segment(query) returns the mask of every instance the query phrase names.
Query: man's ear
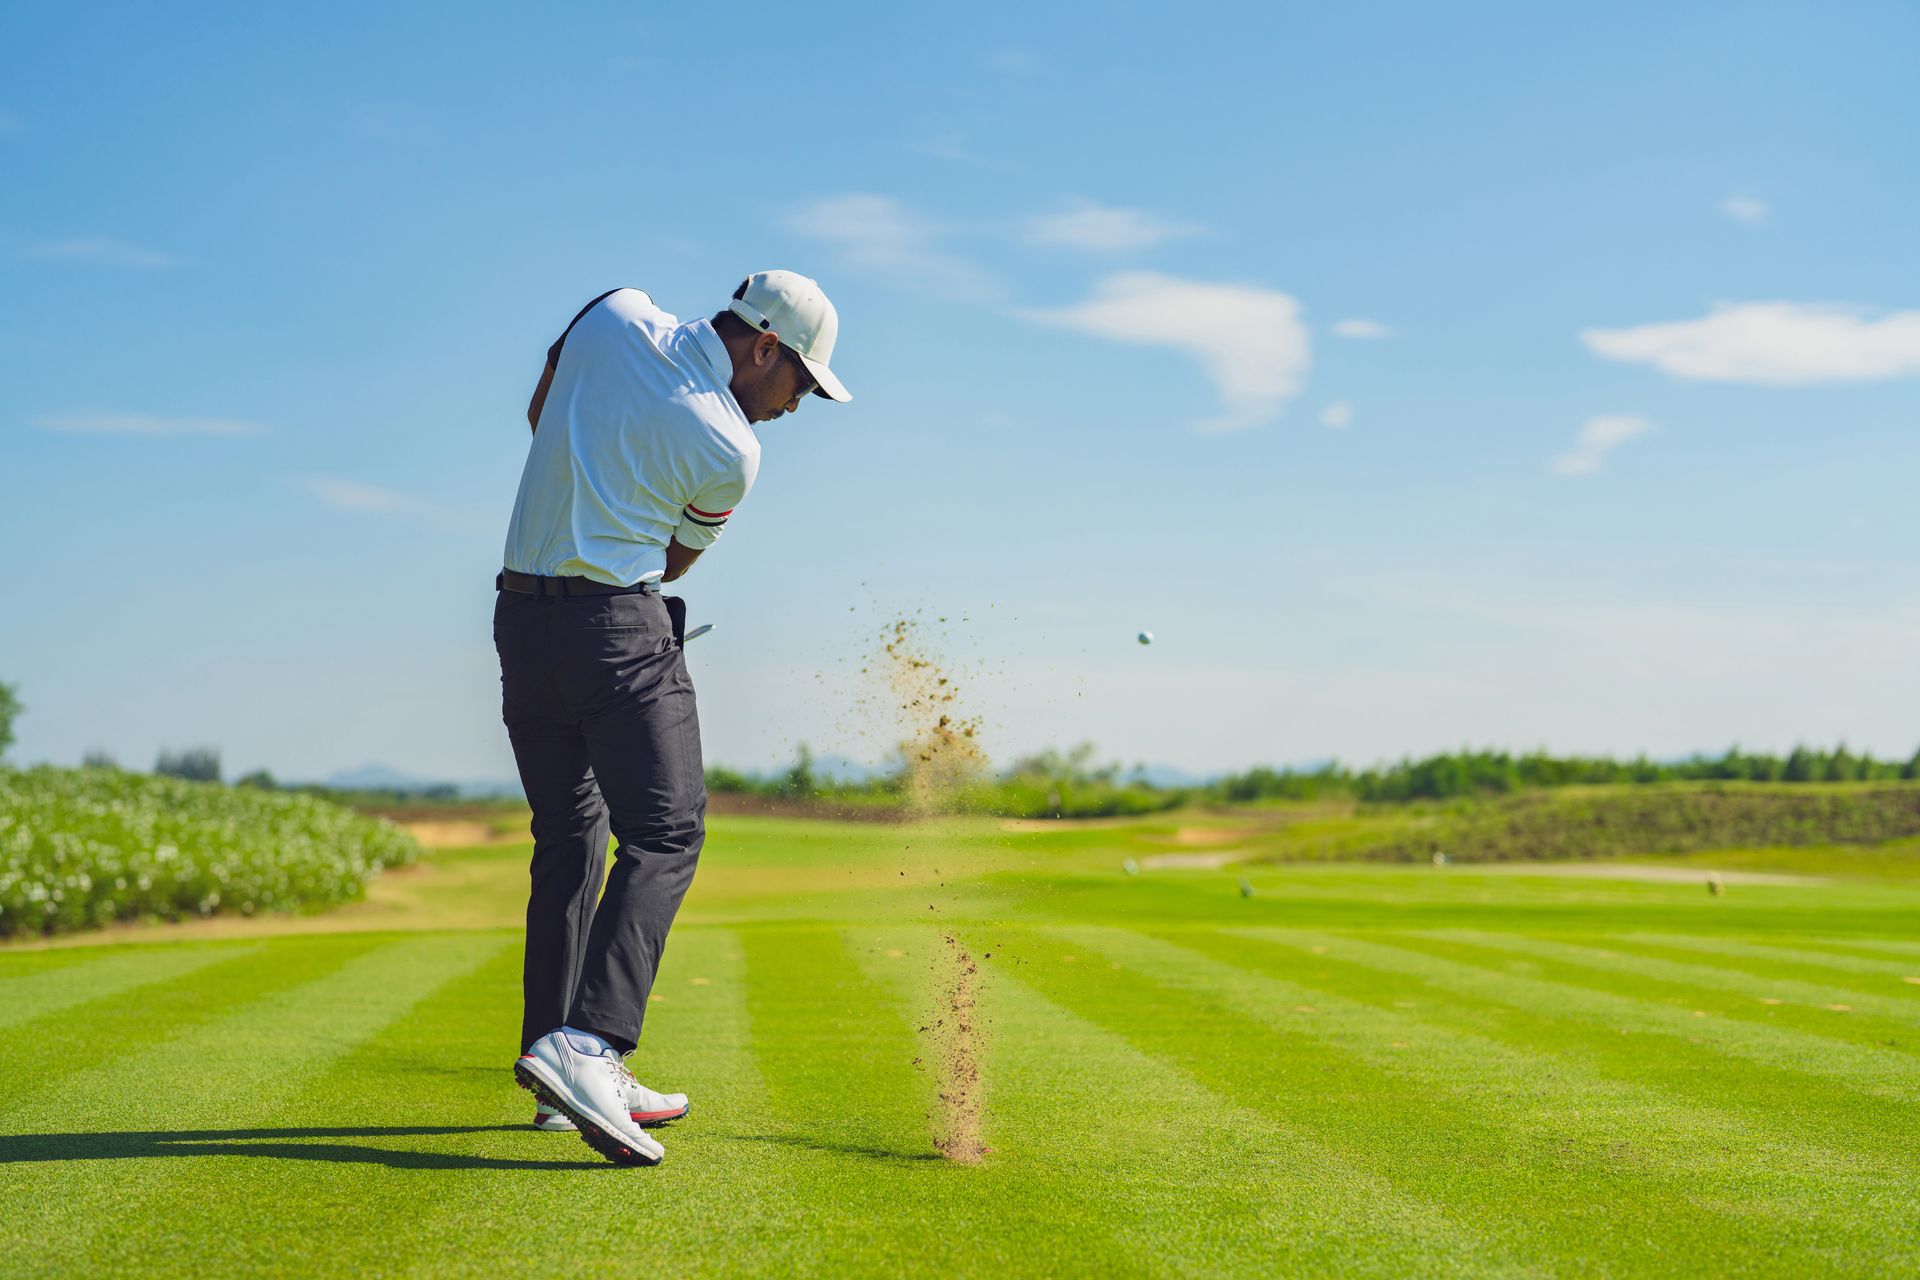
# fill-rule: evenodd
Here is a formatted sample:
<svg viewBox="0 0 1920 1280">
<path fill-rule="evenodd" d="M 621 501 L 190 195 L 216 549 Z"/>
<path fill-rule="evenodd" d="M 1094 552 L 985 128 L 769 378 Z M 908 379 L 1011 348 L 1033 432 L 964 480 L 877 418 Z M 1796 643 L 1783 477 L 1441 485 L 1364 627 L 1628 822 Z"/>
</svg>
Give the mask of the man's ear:
<svg viewBox="0 0 1920 1280">
<path fill-rule="evenodd" d="M 777 335 L 770 332 L 763 332 L 756 336 L 753 350 L 755 367 L 759 367 L 771 361 L 777 360 L 779 343 Z"/>
</svg>

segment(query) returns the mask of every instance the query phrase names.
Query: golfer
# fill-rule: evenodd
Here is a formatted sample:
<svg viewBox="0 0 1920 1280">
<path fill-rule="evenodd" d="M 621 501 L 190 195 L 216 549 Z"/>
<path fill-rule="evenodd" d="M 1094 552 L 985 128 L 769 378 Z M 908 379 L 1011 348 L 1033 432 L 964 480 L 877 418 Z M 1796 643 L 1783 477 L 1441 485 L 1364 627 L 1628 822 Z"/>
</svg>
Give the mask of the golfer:
<svg viewBox="0 0 1920 1280">
<path fill-rule="evenodd" d="M 644 1129 L 686 1114 L 686 1096 L 656 1093 L 635 1081 L 622 1061 L 636 1046 L 668 931 L 692 878 L 704 837 L 706 795 L 694 691 L 683 659 L 684 605 L 659 589 L 682 576 L 716 540 L 754 482 L 761 451 L 752 426 L 795 411 L 809 393 L 845 403 L 852 397 L 828 367 L 839 330 L 836 311 L 815 282 L 790 271 L 750 275 L 712 318 L 681 323 L 637 289 L 611 290 L 583 308 L 552 348 L 527 413 L 533 436 L 509 528 L 494 617 L 506 725 L 533 817 L 519 1082 L 539 1097 L 538 1126 L 579 1132 L 594 1149 L 616 1163 L 656 1165 L 665 1151 Z M 601 894 L 609 831 L 618 839 L 614 863 Z"/>
</svg>

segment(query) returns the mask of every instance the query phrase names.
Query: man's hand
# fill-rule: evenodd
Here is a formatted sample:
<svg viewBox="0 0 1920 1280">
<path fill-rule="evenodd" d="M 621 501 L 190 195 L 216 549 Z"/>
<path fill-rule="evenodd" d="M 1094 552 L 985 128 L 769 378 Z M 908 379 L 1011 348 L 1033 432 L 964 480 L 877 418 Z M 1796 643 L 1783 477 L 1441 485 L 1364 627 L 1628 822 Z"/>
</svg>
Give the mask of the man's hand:
<svg viewBox="0 0 1920 1280">
<path fill-rule="evenodd" d="M 689 548 L 674 539 L 670 538 L 666 548 L 666 568 L 662 581 L 671 583 L 683 576 L 703 552 Z"/>
</svg>

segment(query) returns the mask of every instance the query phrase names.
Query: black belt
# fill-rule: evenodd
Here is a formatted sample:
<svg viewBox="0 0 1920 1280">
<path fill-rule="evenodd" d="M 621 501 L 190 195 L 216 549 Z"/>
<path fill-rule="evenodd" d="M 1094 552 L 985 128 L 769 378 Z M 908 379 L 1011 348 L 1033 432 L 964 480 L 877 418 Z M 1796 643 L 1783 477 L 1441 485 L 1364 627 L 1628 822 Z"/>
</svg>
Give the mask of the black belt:
<svg viewBox="0 0 1920 1280">
<path fill-rule="evenodd" d="M 659 583 L 649 580 L 629 586 L 612 585 L 577 576 L 559 577 L 532 575 L 504 568 L 496 579 L 496 588 L 538 596 L 576 597 L 634 594 L 658 594 Z"/>
</svg>

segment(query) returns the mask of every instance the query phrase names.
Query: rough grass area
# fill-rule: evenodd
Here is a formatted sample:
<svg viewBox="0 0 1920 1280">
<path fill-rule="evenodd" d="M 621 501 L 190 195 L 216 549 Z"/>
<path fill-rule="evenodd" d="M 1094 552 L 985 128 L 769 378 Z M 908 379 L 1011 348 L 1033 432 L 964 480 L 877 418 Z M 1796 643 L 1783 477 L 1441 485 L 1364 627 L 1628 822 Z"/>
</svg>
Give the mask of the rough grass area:
<svg viewBox="0 0 1920 1280">
<path fill-rule="evenodd" d="M 1920 785 L 1894 783 L 1799 788 L 1772 784 L 1669 784 L 1645 788 L 1607 787 L 1535 792 L 1456 807 L 1405 823 L 1399 836 L 1371 845 L 1364 856 L 1396 860 L 1424 860 L 1437 850 L 1461 860 L 1576 859 L 1687 853 L 1737 846 L 1867 845 L 1920 836 Z"/>
<path fill-rule="evenodd" d="M 1325 864 L 1122 870 L 1146 851 L 1244 848 L 1245 826 L 1182 815 L 1181 825 L 1014 829 L 987 822 L 901 827 L 719 818 L 670 947 L 636 1067 L 654 1087 L 690 1091 L 694 1113 L 661 1133 L 668 1157 L 656 1170 L 607 1166 L 574 1137 L 531 1131 L 528 1099 L 512 1086 L 526 847 L 450 851 L 376 884 L 369 901 L 326 918 L 365 932 L 287 935 L 315 920 L 200 922 L 229 936 L 189 942 L 156 927 L 133 942 L 0 951 L 0 1275 L 783 1275 L 1896 1276 L 1920 1270 L 1920 884 L 1842 878 L 1828 856 L 1796 883 L 1681 883 L 1568 876 L 1551 864 L 1493 867 Z M 952 934 L 973 959 L 982 1156 L 973 1166 L 940 1157 L 944 1115 L 927 1016 L 951 1005 Z"/>
<path fill-rule="evenodd" d="M 358 897 L 375 871 L 415 860 L 420 846 L 402 830 L 314 797 L 103 770 L 40 767 L 23 771 L 0 768 L 0 937 L 63 932 L 123 920 L 296 910 L 334 905 Z"/>
</svg>

